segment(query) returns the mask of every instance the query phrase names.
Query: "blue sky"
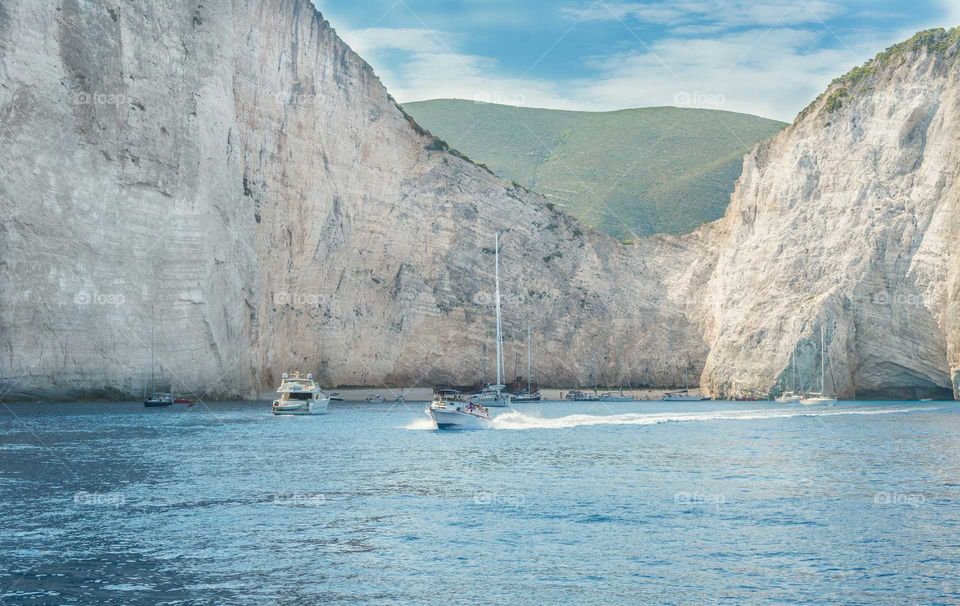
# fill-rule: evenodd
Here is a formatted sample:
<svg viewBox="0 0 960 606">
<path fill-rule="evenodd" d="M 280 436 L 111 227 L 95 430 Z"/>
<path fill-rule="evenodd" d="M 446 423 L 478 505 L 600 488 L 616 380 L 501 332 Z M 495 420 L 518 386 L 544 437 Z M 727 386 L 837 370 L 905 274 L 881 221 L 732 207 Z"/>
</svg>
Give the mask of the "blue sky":
<svg viewBox="0 0 960 606">
<path fill-rule="evenodd" d="M 836 77 L 885 48 L 924 28 L 960 26 L 960 0 L 506 0 L 314 0 L 316 5 L 347 42 L 369 62 L 399 102 L 439 98 L 459 98 L 528 106 L 598 111 L 662 105 L 694 106 L 745 112 L 789 121 Z"/>
</svg>

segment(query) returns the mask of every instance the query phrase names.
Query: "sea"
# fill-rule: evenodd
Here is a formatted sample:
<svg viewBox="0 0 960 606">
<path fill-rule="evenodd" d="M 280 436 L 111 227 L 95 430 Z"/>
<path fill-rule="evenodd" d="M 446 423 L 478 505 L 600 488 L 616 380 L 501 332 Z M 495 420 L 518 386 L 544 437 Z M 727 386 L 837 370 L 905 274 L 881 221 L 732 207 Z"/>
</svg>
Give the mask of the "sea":
<svg viewBox="0 0 960 606">
<path fill-rule="evenodd" d="M 402 604 L 431 605 L 767 604 L 960 605 L 960 406 L 953 402 L 841 402 L 831 406 L 804 407 L 762 402 L 545 402 L 498 410 L 492 430 L 454 432 L 433 430 L 421 401 L 402 404 L 334 403 L 323 417 L 274 417 L 267 402 L 203 403 L 148 410 L 138 403 L 0 403 L 0 604 Z"/>
</svg>

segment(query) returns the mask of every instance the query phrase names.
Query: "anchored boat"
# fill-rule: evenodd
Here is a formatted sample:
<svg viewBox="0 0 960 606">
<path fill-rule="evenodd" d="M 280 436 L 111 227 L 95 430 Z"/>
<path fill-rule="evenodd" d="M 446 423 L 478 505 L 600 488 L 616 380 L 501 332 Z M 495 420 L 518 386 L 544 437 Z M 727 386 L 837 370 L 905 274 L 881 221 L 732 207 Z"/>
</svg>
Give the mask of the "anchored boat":
<svg viewBox="0 0 960 606">
<path fill-rule="evenodd" d="M 286 373 L 282 374 L 282 380 L 277 392 L 281 394 L 279 398 L 273 402 L 272 411 L 274 415 L 317 415 L 326 413 L 330 400 L 313 380 L 313 375 L 309 374 L 303 379 L 298 371 L 291 376 Z"/>
</svg>

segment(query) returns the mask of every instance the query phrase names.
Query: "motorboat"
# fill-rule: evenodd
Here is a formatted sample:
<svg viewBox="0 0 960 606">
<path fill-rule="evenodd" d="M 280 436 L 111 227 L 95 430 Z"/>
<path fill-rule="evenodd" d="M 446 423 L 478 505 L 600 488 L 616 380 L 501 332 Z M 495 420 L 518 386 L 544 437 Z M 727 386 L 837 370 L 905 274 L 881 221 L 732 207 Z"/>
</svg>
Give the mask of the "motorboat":
<svg viewBox="0 0 960 606">
<path fill-rule="evenodd" d="M 273 401 L 272 409 L 273 415 L 317 415 L 326 413 L 330 400 L 315 382 L 312 373 L 303 378 L 298 371 L 292 375 L 283 372 L 281 383 L 277 391 L 281 395 L 278 399 Z"/>
<path fill-rule="evenodd" d="M 459 430 L 488 429 L 492 427 L 492 419 L 488 409 L 481 404 L 470 401 L 465 402 L 455 390 L 440 390 L 435 395 L 426 411 L 439 430 Z"/>
<path fill-rule="evenodd" d="M 333 392 L 329 394 L 328 395 L 328 396 L 331 402 L 341 402 L 345 400 L 340 392 Z"/>
<path fill-rule="evenodd" d="M 144 400 L 143 403 L 145 407 L 168 407 L 174 404 L 174 398 L 170 393 L 160 392 L 154 392 L 150 398 Z"/>
</svg>

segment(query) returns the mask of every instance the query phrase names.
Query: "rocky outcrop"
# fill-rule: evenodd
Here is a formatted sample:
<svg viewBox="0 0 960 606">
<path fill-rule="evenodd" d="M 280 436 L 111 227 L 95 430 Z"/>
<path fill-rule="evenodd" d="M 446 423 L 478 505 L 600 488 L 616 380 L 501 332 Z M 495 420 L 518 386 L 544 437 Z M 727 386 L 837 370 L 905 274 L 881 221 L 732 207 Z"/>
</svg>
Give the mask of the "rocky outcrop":
<svg viewBox="0 0 960 606">
<path fill-rule="evenodd" d="M 948 395 L 958 367 L 957 286 L 960 197 L 960 70 L 957 65 L 960 30 L 924 32 L 839 79 L 786 130 L 745 158 L 745 169 L 725 218 L 713 227 L 720 256 L 708 286 L 709 302 L 704 327 L 711 348 L 702 381 L 715 393 L 728 394 L 751 390 L 767 393 L 781 384 L 792 387 L 791 355 L 796 359 L 800 379 L 819 387 L 820 327 L 825 330 L 828 368 L 825 388 L 847 397 L 915 397 Z"/>
<path fill-rule="evenodd" d="M 153 372 L 159 386 L 209 397 L 248 396 L 271 386 L 285 369 L 314 370 L 325 385 L 403 385 L 490 380 L 493 374 L 493 237 L 501 231 L 508 369 L 532 325 L 539 378 L 546 384 L 680 385 L 689 368 L 716 395 L 774 391 L 787 380 L 792 353 L 808 386 L 819 365 L 819 332 L 825 327 L 831 382 L 843 396 L 947 394 L 960 369 L 960 260 L 957 256 L 959 93 L 956 32 L 927 33 L 837 82 L 787 130 L 750 154 L 726 217 L 685 237 L 652 237 L 627 246 L 582 227 L 529 191 L 504 183 L 425 132 L 396 106 L 370 68 L 342 42 L 307 0 L 236 0 L 214 6 L 176 1 L 62 0 L 53 4 L 14 0 L 0 5 L 0 164 L 0 397 L 126 397 L 143 393 Z"/>
<path fill-rule="evenodd" d="M 0 256 L 4 277 L 0 290 L 0 390 L 10 397 L 125 396 L 142 394 L 152 370 L 160 386 L 215 397 L 247 396 L 268 387 L 287 369 L 313 370 L 325 384 L 400 385 L 492 380 L 494 324 L 491 303 L 494 232 L 502 232 L 508 369 L 532 324 L 539 376 L 547 384 L 589 383 L 594 375 L 611 382 L 679 383 L 686 367 L 700 368 L 707 352 L 701 333 L 669 294 L 684 290 L 674 268 L 697 265 L 697 250 L 676 239 L 649 240 L 628 248 L 582 227 L 528 191 L 503 183 L 423 131 L 398 108 L 367 64 L 343 43 L 307 0 L 237 1 L 211 5 L 167 0 L 149 3 L 108 1 L 44 3 L 5 1 L 0 29 L 0 158 L 5 173 L 0 185 Z"/>
</svg>

